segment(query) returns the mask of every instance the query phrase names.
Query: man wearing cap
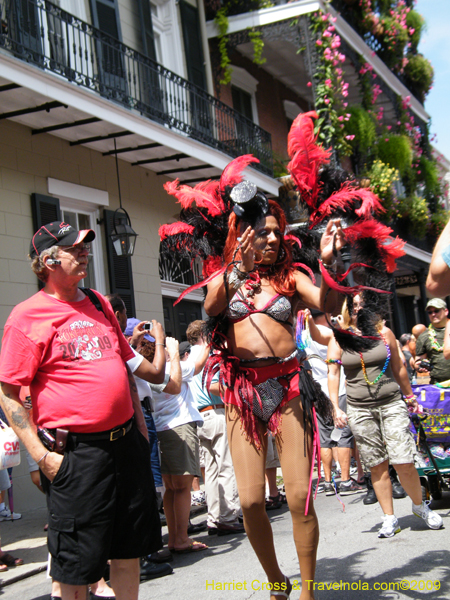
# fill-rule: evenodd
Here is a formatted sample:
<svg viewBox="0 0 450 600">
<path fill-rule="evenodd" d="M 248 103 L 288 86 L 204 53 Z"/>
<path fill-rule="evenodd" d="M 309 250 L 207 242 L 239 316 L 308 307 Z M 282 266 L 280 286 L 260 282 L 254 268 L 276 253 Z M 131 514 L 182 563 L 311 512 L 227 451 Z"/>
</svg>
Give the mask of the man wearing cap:
<svg viewBox="0 0 450 600">
<path fill-rule="evenodd" d="M 97 292 L 80 290 L 77 284 L 87 276 L 89 244 L 96 236 L 93 230 L 77 231 L 68 224 L 54 222 L 41 227 L 31 240 L 30 255 L 33 270 L 44 285 L 42 290 L 14 308 L 5 325 L 0 362 L 0 380 L 2 388 L 2 404 L 11 425 L 42 472 L 49 514 L 48 544 L 51 557 L 50 575 L 61 584 L 63 600 L 86 597 L 86 585 L 102 578 L 107 561 L 111 558 L 111 581 L 118 599 L 134 600 L 138 598 L 139 576 L 139 558 L 161 547 L 160 526 L 151 474 L 146 427 L 133 378 L 125 363 L 135 355 L 123 336 L 109 303 Z M 19 398 L 20 386 L 30 386 L 37 432 L 31 425 Z M 163 382 L 164 362 L 160 372 L 152 365 L 156 382 Z M 164 347 L 158 346 L 155 352 L 164 353 Z"/>
<path fill-rule="evenodd" d="M 425 368 L 430 371 L 430 383 L 432 384 L 450 379 L 450 362 L 445 359 L 443 352 L 445 328 L 448 320 L 448 311 L 446 303 L 442 298 L 434 298 L 429 300 L 426 306 L 426 310 L 430 320 L 430 324 L 427 330 L 419 335 L 416 344 L 416 355 L 415 362 L 416 370 L 422 370 Z M 428 360 L 430 363 L 429 367 L 425 367 L 423 360 Z"/>
</svg>

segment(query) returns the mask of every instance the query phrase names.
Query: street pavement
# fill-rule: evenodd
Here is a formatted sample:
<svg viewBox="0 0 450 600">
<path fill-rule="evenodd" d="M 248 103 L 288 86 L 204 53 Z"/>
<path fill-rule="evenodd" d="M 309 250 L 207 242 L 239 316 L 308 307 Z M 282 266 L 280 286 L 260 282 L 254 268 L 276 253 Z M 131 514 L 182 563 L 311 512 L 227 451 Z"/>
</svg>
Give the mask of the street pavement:
<svg viewBox="0 0 450 600">
<path fill-rule="evenodd" d="M 412 599 L 449 600 L 450 593 L 450 492 L 444 492 L 443 499 L 432 504 L 442 517 L 447 528 L 436 531 L 429 530 L 422 521 L 411 514 L 411 503 L 409 499 L 394 500 L 394 506 L 402 531 L 391 539 L 378 539 L 377 532 L 381 523 L 381 512 L 378 505 L 364 506 L 362 502 L 363 493 L 341 498 L 345 504 L 345 512 L 336 497 L 317 496 L 316 509 L 319 517 L 320 531 L 315 598 L 321 600 L 408 600 Z M 175 573 L 164 578 L 142 583 L 140 587 L 140 600 L 161 599 L 232 600 L 268 600 L 270 594 L 264 587 L 265 577 L 245 534 L 219 537 L 200 533 L 194 538 L 209 545 L 209 550 L 194 554 L 175 556 L 172 564 Z M 28 571 L 41 568 L 45 561 L 45 550 L 42 526 L 45 521 L 45 512 L 40 514 L 24 516 L 21 521 L 0 524 L 3 550 L 13 551 L 28 561 Z M 299 579 L 299 570 L 294 547 L 290 514 L 284 504 L 282 509 L 269 512 L 280 566 L 293 582 Z M 50 581 L 44 572 L 4 586 L 0 590 L 0 600 L 49 600 Z M 5 575 L 16 577 L 25 566 L 10 570 Z M 17 526 L 22 528 L 21 537 L 9 545 L 8 540 L 19 535 Z M 290 599 L 297 600 L 301 591 L 293 591 Z M 199 515 L 192 520 L 199 523 L 206 515 Z M 30 531 L 29 539 L 25 536 L 26 530 Z"/>
</svg>

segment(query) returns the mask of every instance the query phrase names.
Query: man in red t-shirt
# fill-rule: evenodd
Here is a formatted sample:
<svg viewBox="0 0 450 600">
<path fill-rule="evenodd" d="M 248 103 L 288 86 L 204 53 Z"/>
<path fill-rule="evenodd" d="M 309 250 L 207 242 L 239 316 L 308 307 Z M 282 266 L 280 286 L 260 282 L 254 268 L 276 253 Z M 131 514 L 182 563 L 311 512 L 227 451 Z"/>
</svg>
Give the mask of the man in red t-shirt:
<svg viewBox="0 0 450 600">
<path fill-rule="evenodd" d="M 160 524 L 150 466 L 147 432 L 134 380 L 125 362 L 135 356 L 122 333 L 109 303 L 99 293 L 78 288 L 78 283 L 87 276 L 88 254 L 95 232 L 91 230 L 76 230 L 66 223 L 54 222 L 41 227 L 32 238 L 30 249 L 33 270 L 45 286 L 42 290 L 14 308 L 5 326 L 0 363 L 1 401 L 9 422 L 42 472 L 49 513 L 48 546 L 52 557 L 50 574 L 61 583 L 63 600 L 85 597 L 87 585 L 102 578 L 107 559 L 111 559 L 111 581 L 118 597 L 137 600 L 139 581 L 139 557 L 150 554 L 162 546 Z M 149 368 L 153 372 L 155 384 L 164 380 L 164 332 L 160 324 L 154 321 L 152 333 L 157 342 L 155 360 L 136 369 L 136 375 L 148 377 Z M 38 432 L 31 425 L 19 398 L 21 386 L 29 386 L 33 400 L 34 419 Z"/>
</svg>

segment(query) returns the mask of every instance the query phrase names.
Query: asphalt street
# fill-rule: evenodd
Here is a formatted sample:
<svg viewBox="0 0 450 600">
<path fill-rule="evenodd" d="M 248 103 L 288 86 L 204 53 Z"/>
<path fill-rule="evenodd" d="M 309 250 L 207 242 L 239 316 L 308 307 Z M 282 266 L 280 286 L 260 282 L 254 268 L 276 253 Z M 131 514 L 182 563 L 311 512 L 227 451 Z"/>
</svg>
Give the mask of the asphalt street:
<svg viewBox="0 0 450 600">
<path fill-rule="evenodd" d="M 381 512 L 378 504 L 364 507 L 361 494 L 345 497 L 345 512 L 336 498 L 318 494 L 316 508 L 319 517 L 320 531 L 315 598 L 321 600 L 364 600 L 387 599 L 394 600 L 421 599 L 448 600 L 450 596 L 450 492 L 444 492 L 443 499 L 431 505 L 442 515 L 447 528 L 436 531 L 429 530 L 422 521 L 411 514 L 411 503 L 408 498 L 394 501 L 394 506 L 402 531 L 391 539 L 378 539 L 377 534 L 381 521 Z M 174 573 L 163 578 L 143 583 L 140 587 L 140 600 L 184 598 L 194 598 L 198 600 L 268 600 L 270 594 L 264 587 L 265 577 L 245 535 L 217 537 L 200 533 L 195 538 L 208 544 L 210 549 L 200 553 L 175 556 L 173 563 Z M 285 504 L 282 509 L 269 512 L 281 569 L 293 581 L 299 579 L 299 572 L 292 535 L 290 514 Z M 0 589 L 0 600 L 49 600 L 50 582 L 43 573 Z M 301 591 L 293 591 L 291 599 L 298 600 Z M 204 521 L 205 515 L 199 515 L 193 522 Z"/>
</svg>

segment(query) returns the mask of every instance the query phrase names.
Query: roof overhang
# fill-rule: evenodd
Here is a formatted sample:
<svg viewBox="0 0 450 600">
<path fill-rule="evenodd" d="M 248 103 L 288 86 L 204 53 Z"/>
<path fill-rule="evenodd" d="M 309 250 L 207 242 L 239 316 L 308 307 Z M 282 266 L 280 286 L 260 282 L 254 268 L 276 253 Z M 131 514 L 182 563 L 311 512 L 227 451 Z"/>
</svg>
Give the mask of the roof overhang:
<svg viewBox="0 0 450 600">
<path fill-rule="evenodd" d="M 136 111 L 127 109 L 112 101 L 12 56 L 6 52 L 0 50 L 0 88 L 12 83 L 19 87 L 0 92 L 0 117 L 24 108 L 24 114 L 10 118 L 34 130 L 51 127 L 65 127 L 52 130 L 51 134 L 63 138 L 73 145 L 82 145 L 109 156 L 114 153 L 114 139 L 117 138 L 117 151 L 120 159 L 161 174 L 162 182 L 169 178 L 177 178 L 190 183 L 218 177 L 232 158 L 224 153 L 191 138 L 182 131 L 162 125 L 143 116 Z M 245 171 L 245 176 L 268 194 L 278 195 L 279 181 L 250 168 Z M 34 108 L 54 104 L 51 108 L 37 112 L 25 112 Z M 153 162 L 140 164 L 148 160 Z M 73 124 L 82 121 L 80 125 Z"/>
</svg>

